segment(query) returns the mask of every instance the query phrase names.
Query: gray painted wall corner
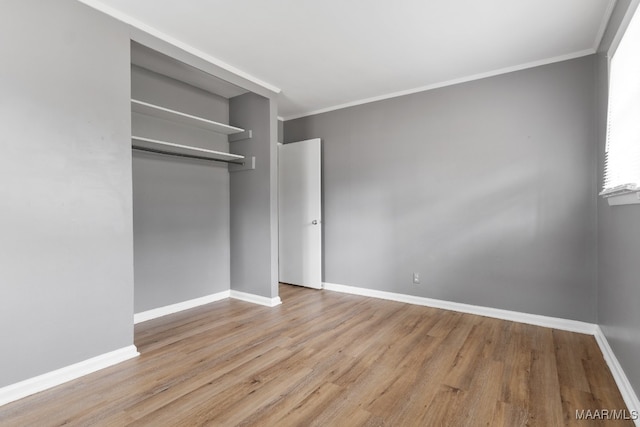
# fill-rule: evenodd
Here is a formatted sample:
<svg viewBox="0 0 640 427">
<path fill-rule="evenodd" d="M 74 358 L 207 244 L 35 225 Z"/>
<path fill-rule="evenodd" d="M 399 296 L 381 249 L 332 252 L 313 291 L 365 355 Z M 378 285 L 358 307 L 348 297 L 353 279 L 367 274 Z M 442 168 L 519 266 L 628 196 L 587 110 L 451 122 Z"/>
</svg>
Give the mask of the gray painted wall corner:
<svg viewBox="0 0 640 427">
<path fill-rule="evenodd" d="M 230 125 L 252 130 L 254 136 L 250 139 L 230 143 L 230 149 L 232 153 L 256 157 L 256 166 L 254 170 L 234 172 L 230 174 L 231 232 L 231 289 L 271 298 L 277 297 L 277 247 L 274 255 L 274 245 L 277 245 L 277 210 L 273 213 L 277 206 L 277 174 L 277 133 L 276 105 L 273 100 L 251 93 L 229 99 L 230 117 Z"/>
</svg>

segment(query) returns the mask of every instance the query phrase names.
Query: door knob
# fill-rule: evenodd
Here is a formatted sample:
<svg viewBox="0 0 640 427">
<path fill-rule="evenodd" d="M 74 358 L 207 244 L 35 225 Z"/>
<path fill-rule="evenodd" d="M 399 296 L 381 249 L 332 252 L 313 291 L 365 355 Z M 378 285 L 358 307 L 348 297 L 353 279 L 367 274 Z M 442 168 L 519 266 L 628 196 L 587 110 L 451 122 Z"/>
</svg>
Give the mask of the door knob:
<svg viewBox="0 0 640 427">
<path fill-rule="evenodd" d="M 312 223 L 313 225 L 317 225 L 318 223 L 318 221 L 317 220 L 313 220 Z"/>
</svg>

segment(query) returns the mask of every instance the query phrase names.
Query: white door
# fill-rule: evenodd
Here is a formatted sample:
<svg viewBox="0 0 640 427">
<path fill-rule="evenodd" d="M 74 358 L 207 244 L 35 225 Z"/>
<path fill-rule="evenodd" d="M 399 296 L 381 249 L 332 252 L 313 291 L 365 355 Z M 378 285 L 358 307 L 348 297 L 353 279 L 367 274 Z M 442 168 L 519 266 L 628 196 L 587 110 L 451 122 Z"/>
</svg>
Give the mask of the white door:
<svg viewBox="0 0 640 427">
<path fill-rule="evenodd" d="M 278 146 L 279 164 L 279 282 L 305 286 L 318 289 L 322 288 L 321 268 L 322 262 L 321 238 L 322 234 L 321 215 L 321 142 L 319 138 Z"/>
</svg>

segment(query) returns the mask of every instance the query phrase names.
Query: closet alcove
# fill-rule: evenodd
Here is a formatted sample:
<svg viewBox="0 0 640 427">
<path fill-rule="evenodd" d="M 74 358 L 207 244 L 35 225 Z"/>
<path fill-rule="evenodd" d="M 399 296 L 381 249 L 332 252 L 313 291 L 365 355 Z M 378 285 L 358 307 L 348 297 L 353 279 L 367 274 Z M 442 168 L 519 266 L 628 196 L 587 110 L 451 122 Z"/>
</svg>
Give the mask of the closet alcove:
<svg viewBox="0 0 640 427">
<path fill-rule="evenodd" d="M 165 308 L 218 299 L 235 291 L 269 299 L 278 298 L 272 270 L 273 260 L 273 225 L 278 219 L 272 216 L 270 201 L 274 194 L 272 153 L 275 149 L 275 103 L 273 99 L 249 90 L 143 44 L 131 41 L 131 93 L 134 261 L 134 319 L 139 322 L 153 317 L 148 313 L 162 313 Z"/>
</svg>

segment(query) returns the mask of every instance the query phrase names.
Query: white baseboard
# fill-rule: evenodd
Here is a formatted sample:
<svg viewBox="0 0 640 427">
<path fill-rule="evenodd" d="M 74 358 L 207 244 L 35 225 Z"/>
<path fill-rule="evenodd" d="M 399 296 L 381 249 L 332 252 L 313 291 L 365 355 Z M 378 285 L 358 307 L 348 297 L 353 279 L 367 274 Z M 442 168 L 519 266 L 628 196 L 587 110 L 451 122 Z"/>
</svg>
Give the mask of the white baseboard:
<svg viewBox="0 0 640 427">
<path fill-rule="evenodd" d="M 185 310 L 217 301 L 230 297 L 230 291 L 228 290 L 217 293 L 181 302 L 134 314 L 134 324 L 136 324 L 153 319 Z"/>
<path fill-rule="evenodd" d="M 635 411 L 636 414 L 640 413 L 640 401 L 629 381 L 607 340 L 600 326 L 596 326 L 595 338 L 603 354 L 603 356 L 609 368 L 620 391 L 629 411 Z M 633 421 L 640 427 L 640 418 Z"/>
<path fill-rule="evenodd" d="M 336 284 L 330 283 L 324 283 L 324 289 L 339 292 L 371 297 L 407 303 L 472 314 L 495 318 L 568 331 L 594 335 L 596 330 L 597 325 L 585 322 L 506 310 L 447 301 L 429 298 L 396 293 Z"/>
<path fill-rule="evenodd" d="M 282 303 L 280 297 L 270 298 L 258 295 L 242 292 L 234 290 L 230 290 L 230 298 L 236 299 L 244 301 L 269 307 L 274 307 Z"/>
<path fill-rule="evenodd" d="M 136 324 L 153 319 L 210 303 L 228 298 L 232 298 L 265 306 L 274 307 L 282 303 L 279 297 L 269 298 L 253 294 L 232 290 L 227 290 L 218 293 L 154 309 L 134 314 L 134 324 Z"/>
<path fill-rule="evenodd" d="M 132 345 L 85 360 L 23 381 L 0 388 L 0 406 L 20 399 L 39 392 L 59 385 L 135 357 L 139 355 L 136 347 Z"/>
</svg>

